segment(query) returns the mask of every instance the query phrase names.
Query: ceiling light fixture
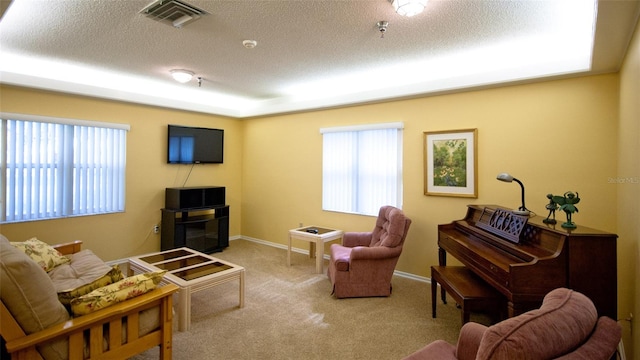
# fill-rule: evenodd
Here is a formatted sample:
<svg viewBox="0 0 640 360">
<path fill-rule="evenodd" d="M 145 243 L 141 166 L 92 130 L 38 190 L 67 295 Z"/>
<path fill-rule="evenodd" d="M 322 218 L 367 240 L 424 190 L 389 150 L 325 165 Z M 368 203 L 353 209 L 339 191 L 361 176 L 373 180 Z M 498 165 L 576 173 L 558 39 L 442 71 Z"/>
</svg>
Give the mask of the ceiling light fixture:
<svg viewBox="0 0 640 360">
<path fill-rule="evenodd" d="M 174 79 L 175 80 L 181 83 L 186 83 L 190 81 L 194 75 L 194 73 L 190 71 L 181 69 L 174 69 L 170 71 L 171 74 Z"/>
<path fill-rule="evenodd" d="M 415 15 L 421 13 L 424 9 L 428 0 L 389 0 L 397 13 L 404 16 L 410 17 Z"/>
<path fill-rule="evenodd" d="M 257 45 L 257 41 L 253 40 L 244 40 L 243 42 L 243 46 L 248 49 L 252 49 L 256 47 Z"/>
</svg>

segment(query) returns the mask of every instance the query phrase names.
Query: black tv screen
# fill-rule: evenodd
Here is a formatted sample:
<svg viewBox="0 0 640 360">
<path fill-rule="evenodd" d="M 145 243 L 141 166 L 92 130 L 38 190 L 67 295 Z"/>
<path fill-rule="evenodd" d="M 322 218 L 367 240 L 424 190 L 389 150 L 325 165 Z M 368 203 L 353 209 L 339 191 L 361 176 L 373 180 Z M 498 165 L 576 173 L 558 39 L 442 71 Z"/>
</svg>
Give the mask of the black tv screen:
<svg viewBox="0 0 640 360">
<path fill-rule="evenodd" d="M 195 127 L 189 127 L 174 125 L 168 125 L 168 141 L 167 162 L 171 164 L 187 164 L 210 163 L 223 163 L 224 130 L 218 129 Z"/>
</svg>

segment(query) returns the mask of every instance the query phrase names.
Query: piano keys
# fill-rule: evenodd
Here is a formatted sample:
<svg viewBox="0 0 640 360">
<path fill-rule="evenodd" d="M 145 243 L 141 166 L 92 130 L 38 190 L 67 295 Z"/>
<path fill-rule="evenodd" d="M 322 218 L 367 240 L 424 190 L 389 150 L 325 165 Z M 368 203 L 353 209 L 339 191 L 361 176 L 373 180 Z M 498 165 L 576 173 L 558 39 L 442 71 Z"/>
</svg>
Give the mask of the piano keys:
<svg viewBox="0 0 640 360">
<path fill-rule="evenodd" d="M 497 209 L 505 209 L 495 205 L 469 205 L 466 216 L 462 219 L 438 226 L 439 265 L 446 266 L 448 254 L 454 257 L 499 291 L 506 297 L 508 305 L 507 314 L 511 317 L 539 307 L 544 296 L 553 289 L 560 287 L 567 287 L 582 293 L 592 300 L 600 316 L 607 316 L 617 320 L 617 264 L 616 243 L 617 235 L 579 225 L 576 229 L 565 229 L 559 224 L 543 224 L 543 217 L 535 216 L 528 218 L 517 240 L 509 239 L 488 230 L 486 226 L 481 226 L 481 217 L 491 216 Z"/>
</svg>

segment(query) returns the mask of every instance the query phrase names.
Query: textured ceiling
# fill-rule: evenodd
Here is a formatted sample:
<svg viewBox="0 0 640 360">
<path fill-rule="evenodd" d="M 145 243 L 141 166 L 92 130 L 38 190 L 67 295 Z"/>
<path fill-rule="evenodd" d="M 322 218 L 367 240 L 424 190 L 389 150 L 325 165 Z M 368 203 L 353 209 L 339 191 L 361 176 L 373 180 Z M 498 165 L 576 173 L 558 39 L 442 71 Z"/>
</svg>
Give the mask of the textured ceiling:
<svg viewBox="0 0 640 360">
<path fill-rule="evenodd" d="M 180 29 L 148 18 L 139 13 L 150 0 L 106 1 L 78 0 L 14 0 L 0 21 L 0 57 L 14 60 L 0 62 L 0 82 L 238 117 L 247 117 L 376 101 L 554 76 L 567 76 L 573 72 L 554 68 L 547 74 L 525 70 L 522 76 L 508 76 L 493 70 L 472 81 L 464 79 L 466 69 L 474 67 L 480 60 L 475 49 L 494 48 L 495 61 L 518 54 L 505 54 L 500 44 L 516 53 L 521 49 L 516 45 L 541 36 L 558 37 L 571 25 L 571 16 L 558 10 L 559 4 L 575 13 L 580 11 L 573 0 L 509 1 L 483 0 L 430 0 L 424 13 L 408 18 L 396 14 L 387 0 L 333 1 L 295 0 L 231 1 L 191 0 L 187 2 L 210 13 Z M 591 67 L 575 73 L 618 71 L 638 17 L 639 1 L 599 1 Z M 180 85 L 171 79 L 169 71 L 175 68 L 189 69 L 204 80 L 200 88 L 196 81 Z M 454 59 L 459 72 L 449 74 L 441 68 L 436 59 Z M 382 39 L 375 23 L 381 20 L 389 21 L 388 29 Z M 254 50 L 243 47 L 242 40 L 257 40 Z M 77 78 L 62 78 L 67 69 L 78 70 Z M 409 63 L 415 70 L 408 75 L 402 70 Z M 523 70 L 515 64 L 513 72 Z"/>
</svg>

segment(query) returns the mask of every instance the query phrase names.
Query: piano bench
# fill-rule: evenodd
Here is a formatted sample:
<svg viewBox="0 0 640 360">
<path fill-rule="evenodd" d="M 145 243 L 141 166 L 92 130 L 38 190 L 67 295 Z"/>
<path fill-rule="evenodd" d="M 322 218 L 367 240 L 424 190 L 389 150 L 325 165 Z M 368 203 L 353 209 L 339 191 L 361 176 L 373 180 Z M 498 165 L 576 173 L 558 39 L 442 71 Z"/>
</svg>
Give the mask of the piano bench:
<svg viewBox="0 0 640 360">
<path fill-rule="evenodd" d="M 490 312 L 499 319 L 504 315 L 505 299 L 498 291 L 479 277 L 465 266 L 431 266 L 432 313 L 432 317 L 436 319 L 437 284 L 441 284 L 442 300 L 446 305 L 446 290 L 461 308 L 462 326 L 469 321 L 471 312 L 478 311 Z"/>
</svg>

